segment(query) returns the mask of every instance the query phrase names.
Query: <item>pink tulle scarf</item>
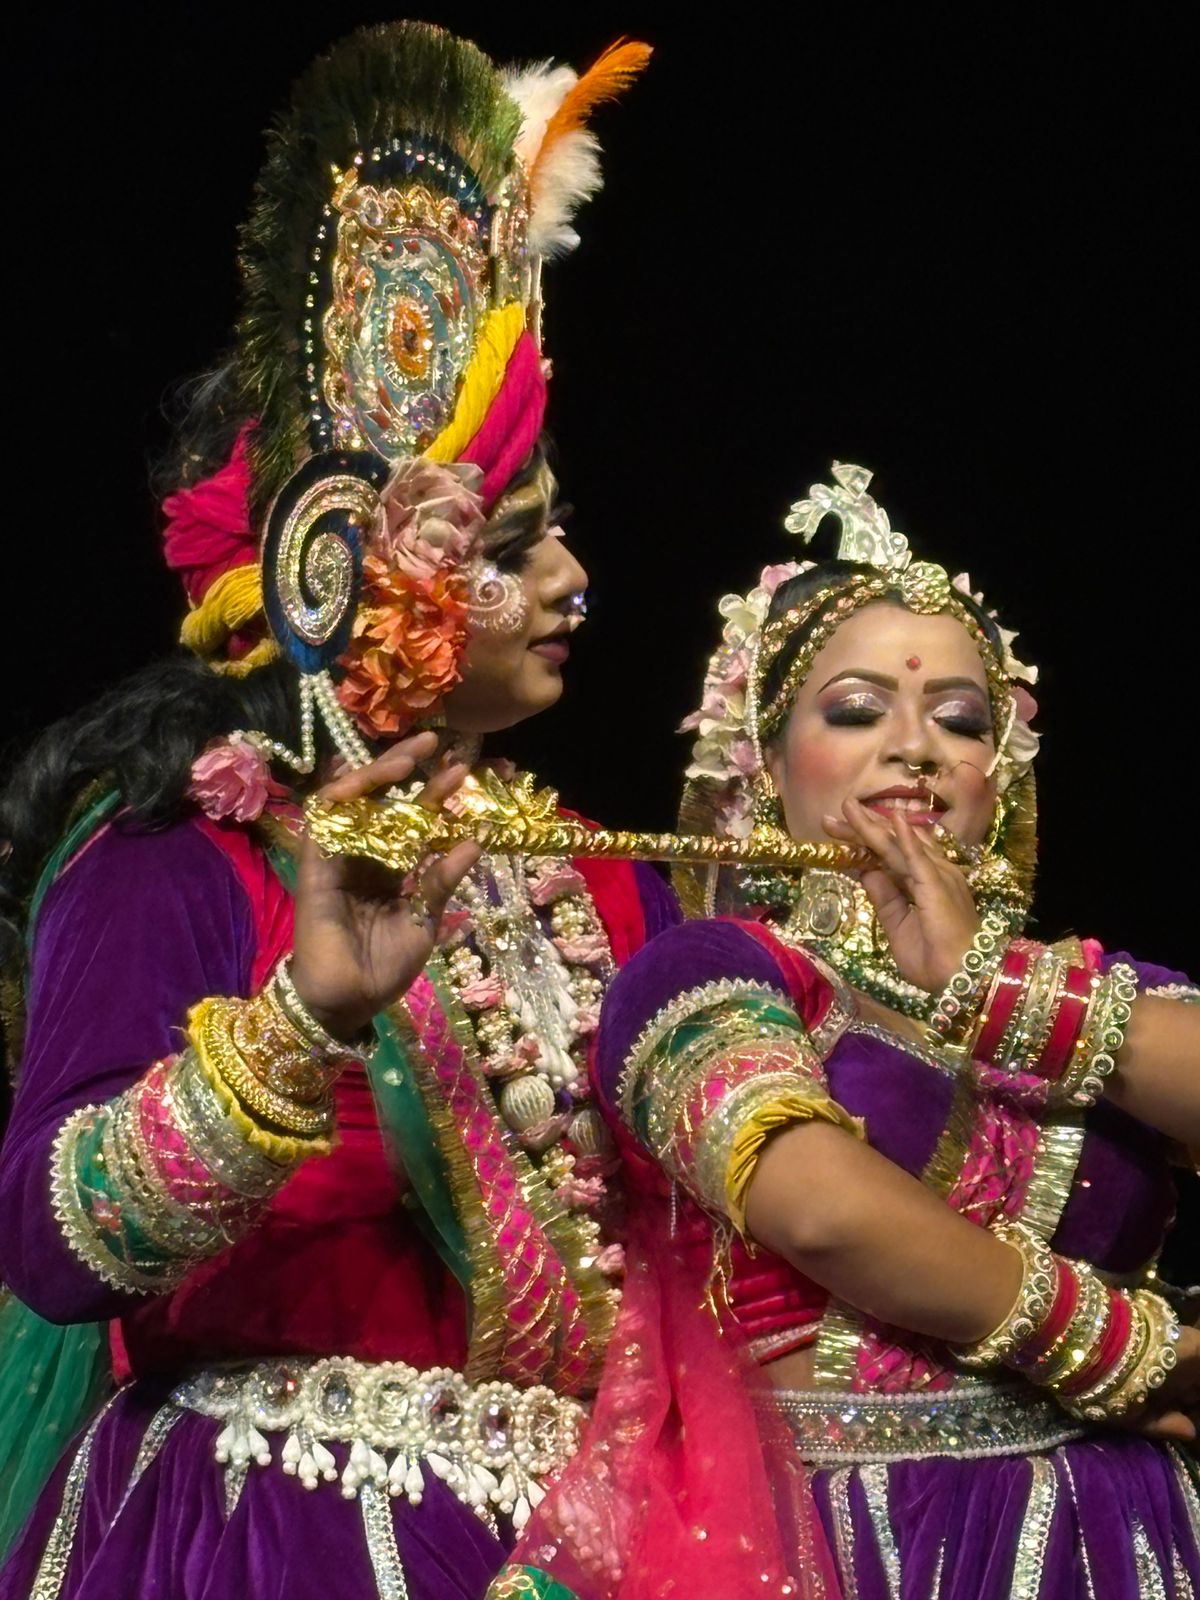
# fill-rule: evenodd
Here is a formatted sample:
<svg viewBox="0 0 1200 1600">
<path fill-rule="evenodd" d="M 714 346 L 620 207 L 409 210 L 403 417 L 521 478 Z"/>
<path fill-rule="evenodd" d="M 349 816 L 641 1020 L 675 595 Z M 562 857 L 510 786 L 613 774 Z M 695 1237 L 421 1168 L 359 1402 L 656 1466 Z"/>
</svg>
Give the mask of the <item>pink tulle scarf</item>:
<svg viewBox="0 0 1200 1600">
<path fill-rule="evenodd" d="M 660 1177 L 623 1140 L 632 1189 L 624 1297 L 598 1395 L 581 1450 L 535 1513 L 511 1559 L 545 1571 L 583 1600 L 658 1600 L 685 1595 L 786 1597 L 790 1600 L 837 1600 L 841 1592 L 805 1471 L 781 1420 L 768 1402 L 770 1388 L 731 1316 L 714 1298 L 704 1254 L 687 1247 L 692 1228 L 674 1226 Z"/>
</svg>

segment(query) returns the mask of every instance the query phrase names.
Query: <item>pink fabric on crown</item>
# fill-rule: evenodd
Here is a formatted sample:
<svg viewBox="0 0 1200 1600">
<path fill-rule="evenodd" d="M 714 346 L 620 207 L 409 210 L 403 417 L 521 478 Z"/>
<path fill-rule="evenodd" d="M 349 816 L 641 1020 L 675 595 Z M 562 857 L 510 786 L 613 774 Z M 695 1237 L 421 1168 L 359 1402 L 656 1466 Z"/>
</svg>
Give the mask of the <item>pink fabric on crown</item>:
<svg viewBox="0 0 1200 1600">
<path fill-rule="evenodd" d="M 460 460 L 477 465 L 485 473 L 480 491 L 486 508 L 490 510 L 529 456 L 542 429 L 547 403 L 547 384 L 541 356 L 532 336 L 527 330 L 517 343 L 508 364 L 502 385 L 481 427 L 462 453 Z"/>
<path fill-rule="evenodd" d="M 250 524 L 249 503 L 251 471 L 247 453 L 248 440 L 255 424 L 247 423 L 239 432 L 228 461 L 214 473 L 187 488 L 180 488 L 164 500 L 162 510 L 167 520 L 164 532 L 164 554 L 168 567 L 179 572 L 190 602 L 197 606 L 213 583 L 226 572 L 258 560 L 258 540 Z"/>
</svg>

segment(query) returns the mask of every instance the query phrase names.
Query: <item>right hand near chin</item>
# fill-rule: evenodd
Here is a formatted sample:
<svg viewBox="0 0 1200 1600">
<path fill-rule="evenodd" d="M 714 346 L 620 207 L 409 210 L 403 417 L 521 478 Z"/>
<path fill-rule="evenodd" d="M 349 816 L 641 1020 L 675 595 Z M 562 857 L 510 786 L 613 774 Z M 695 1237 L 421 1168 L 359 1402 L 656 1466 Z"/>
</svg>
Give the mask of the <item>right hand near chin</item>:
<svg viewBox="0 0 1200 1600">
<path fill-rule="evenodd" d="M 360 1034 L 374 1016 L 396 1001 L 419 975 L 431 953 L 446 900 L 482 853 L 475 844 L 460 844 L 407 878 L 367 859 L 338 856 L 326 859 L 307 837 L 301 845 L 296 889 L 291 974 L 298 996 L 318 1022 L 336 1037 L 348 1041 Z M 437 749 L 436 735 L 424 733 L 397 742 L 369 766 L 344 774 L 319 790 L 323 799 L 346 801 L 404 782 Z M 438 768 L 418 798 L 421 804 L 437 810 L 469 775 L 466 764 L 450 762 Z M 420 895 L 414 907 L 413 889 Z"/>
<path fill-rule="evenodd" d="M 1121 1425 L 1152 1438 L 1187 1443 L 1196 1442 L 1200 1423 L 1200 1328 L 1186 1324 L 1181 1326 L 1176 1348 L 1177 1364 L 1168 1374 L 1164 1384 L 1153 1392 L 1147 1404 L 1137 1412 L 1122 1420 Z"/>
</svg>

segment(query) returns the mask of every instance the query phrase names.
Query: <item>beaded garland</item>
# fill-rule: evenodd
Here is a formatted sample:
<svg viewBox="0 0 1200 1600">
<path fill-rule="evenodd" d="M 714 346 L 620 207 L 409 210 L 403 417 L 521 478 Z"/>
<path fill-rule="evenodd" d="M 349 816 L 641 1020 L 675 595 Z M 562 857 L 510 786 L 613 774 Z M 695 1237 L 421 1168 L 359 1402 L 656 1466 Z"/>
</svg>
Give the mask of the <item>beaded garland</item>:
<svg viewBox="0 0 1200 1600">
<path fill-rule="evenodd" d="M 438 953 L 452 991 L 469 1018 L 483 1071 L 491 1084 L 502 1119 L 590 1234 L 596 1251 L 601 1248 L 596 1212 L 604 1207 L 603 1171 L 616 1153 L 599 1113 L 591 1106 L 586 1054 L 598 1023 L 600 1001 L 615 969 L 606 934 L 583 878 L 567 859 L 486 856 L 459 886 L 446 921 L 449 931 Z"/>
</svg>

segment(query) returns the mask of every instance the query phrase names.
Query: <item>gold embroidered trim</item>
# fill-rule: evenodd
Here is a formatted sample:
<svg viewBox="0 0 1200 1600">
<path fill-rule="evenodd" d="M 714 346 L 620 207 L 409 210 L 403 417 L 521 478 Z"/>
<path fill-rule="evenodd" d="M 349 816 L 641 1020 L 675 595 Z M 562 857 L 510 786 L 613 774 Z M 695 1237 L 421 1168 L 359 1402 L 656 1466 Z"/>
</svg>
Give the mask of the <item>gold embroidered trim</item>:
<svg viewBox="0 0 1200 1600">
<path fill-rule="evenodd" d="M 850 1389 L 855 1375 L 858 1355 L 864 1329 L 864 1320 L 855 1309 L 831 1298 L 822 1317 L 814 1347 L 813 1383 L 822 1388 Z"/>
<path fill-rule="evenodd" d="M 189 1265 L 186 1261 L 164 1263 L 156 1259 L 141 1264 L 123 1262 L 105 1247 L 94 1218 L 81 1201 L 77 1181 L 76 1156 L 79 1139 L 101 1116 L 107 1116 L 107 1108 L 93 1104 L 80 1107 L 64 1122 L 53 1143 L 51 1155 L 51 1190 L 52 1208 L 62 1236 L 74 1254 L 106 1285 L 129 1292 L 160 1294 L 178 1283 Z"/>
<path fill-rule="evenodd" d="M 1047 1120 L 1040 1128 L 1033 1170 L 1020 1212 L 1022 1220 L 1043 1240 L 1049 1241 L 1057 1230 L 1069 1198 L 1082 1151 L 1085 1132 L 1082 1113 Z"/>
<path fill-rule="evenodd" d="M 901 1600 L 902 1573 L 900 1556 L 890 1518 L 888 1466 L 879 1463 L 863 1464 L 858 1470 L 888 1590 L 889 1600 Z"/>
<path fill-rule="evenodd" d="M 1030 1459 L 1031 1479 L 1024 1519 L 1018 1536 L 1010 1600 L 1039 1600 L 1050 1533 L 1057 1503 L 1058 1479 L 1052 1459 L 1045 1456 L 1037 1456 Z"/>
<path fill-rule="evenodd" d="M 975 1097 L 966 1081 L 961 1079 L 956 1085 L 947 1120 L 922 1175 L 923 1183 L 945 1198 L 960 1179 L 972 1139 L 978 1106 Z"/>
<path fill-rule="evenodd" d="M 841 1128 L 858 1139 L 865 1137 L 861 1120 L 853 1118 L 825 1092 L 801 1081 L 777 1093 L 769 1083 L 752 1084 L 728 1097 L 720 1109 L 723 1113 L 729 1106 L 729 1121 L 737 1124 L 728 1143 L 723 1189 L 724 1209 L 738 1232 L 745 1234 L 745 1207 L 750 1185 L 764 1144 L 774 1133 L 787 1126 L 805 1121 L 823 1120 Z"/>
<path fill-rule="evenodd" d="M 691 1020 L 696 1013 L 717 1006 L 748 999 L 767 1002 L 786 1007 L 791 1003 L 783 991 L 770 985 L 742 980 L 722 979 L 697 986 L 678 995 L 650 1019 L 634 1042 L 618 1076 L 614 1098 L 626 1127 L 633 1127 L 634 1101 L 639 1079 L 647 1064 L 673 1031 Z"/>
</svg>

